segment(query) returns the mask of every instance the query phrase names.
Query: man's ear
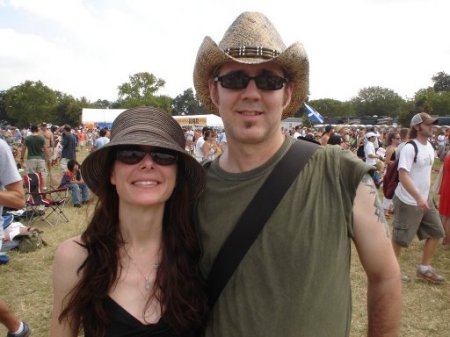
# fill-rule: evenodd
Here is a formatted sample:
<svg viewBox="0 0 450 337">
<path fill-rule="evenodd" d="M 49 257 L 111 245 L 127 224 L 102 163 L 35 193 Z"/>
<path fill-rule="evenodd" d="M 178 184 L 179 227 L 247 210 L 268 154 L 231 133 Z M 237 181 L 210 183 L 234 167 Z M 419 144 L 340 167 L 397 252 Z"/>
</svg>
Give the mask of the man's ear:
<svg viewBox="0 0 450 337">
<path fill-rule="evenodd" d="M 211 79 L 209 79 L 208 83 L 209 93 L 211 100 L 216 107 L 218 106 L 219 100 L 217 87 L 217 83 Z"/>
<path fill-rule="evenodd" d="M 287 107 L 291 102 L 292 97 L 293 87 L 292 83 L 288 83 L 285 87 L 284 92 L 284 99 L 283 110 L 287 108 Z"/>
</svg>

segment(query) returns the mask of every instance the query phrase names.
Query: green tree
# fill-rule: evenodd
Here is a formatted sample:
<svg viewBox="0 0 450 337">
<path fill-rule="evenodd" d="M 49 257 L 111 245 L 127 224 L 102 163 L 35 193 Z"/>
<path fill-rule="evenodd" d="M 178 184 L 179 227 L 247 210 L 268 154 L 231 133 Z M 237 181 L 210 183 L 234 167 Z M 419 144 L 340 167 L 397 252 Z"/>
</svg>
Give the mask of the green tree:
<svg viewBox="0 0 450 337">
<path fill-rule="evenodd" d="M 396 93 L 390 89 L 374 86 L 376 87 L 369 87 L 361 89 L 356 97 L 351 100 L 356 115 L 363 116 L 372 116 L 374 115 L 396 117 L 402 110 L 405 101 Z"/>
<path fill-rule="evenodd" d="M 155 95 L 156 92 L 165 85 L 165 81 L 154 76 L 154 75 L 147 72 L 142 72 L 129 76 L 129 81 L 118 86 L 119 94 L 118 104 L 123 108 L 130 108 L 140 106 L 158 106 L 163 104 Z"/>
<path fill-rule="evenodd" d="M 203 107 L 197 99 L 192 88 L 188 88 L 181 94 L 175 97 L 172 102 L 172 115 L 193 115 L 208 114 Z"/>
<path fill-rule="evenodd" d="M 92 103 L 88 103 L 91 108 L 103 109 L 112 108 L 113 104 L 114 103 L 104 99 L 103 100 L 99 99 L 98 100 Z"/>
<path fill-rule="evenodd" d="M 4 91 L 0 91 L 0 123 L 3 121 L 8 120 L 8 117 L 6 111 L 6 90 L 2 90 Z M 13 121 L 8 121 L 11 122 Z"/>
<path fill-rule="evenodd" d="M 7 116 L 12 120 L 16 121 L 18 127 L 29 126 L 29 124 L 38 124 L 43 121 L 53 121 L 54 117 L 54 108 L 57 102 L 57 96 L 56 92 L 46 86 L 40 81 L 35 82 L 31 81 L 25 81 L 24 83 L 13 87 L 7 90 L 5 100 L 5 108 Z"/>
<path fill-rule="evenodd" d="M 61 93 L 58 93 L 58 101 L 54 108 L 55 114 L 55 118 L 54 123 L 59 125 L 68 124 L 73 127 L 77 127 L 81 124 L 81 120 L 82 108 L 91 105 L 83 96 L 81 99 L 75 99 L 73 96 Z"/>
<path fill-rule="evenodd" d="M 430 88 L 420 90 L 416 93 L 414 98 L 415 106 L 422 107 L 431 114 L 436 115 L 443 116 L 450 115 L 450 91 L 435 92 L 434 89 L 430 87 Z"/>
<path fill-rule="evenodd" d="M 165 95 L 155 96 L 154 106 L 155 106 L 171 114 L 172 110 L 172 101 L 173 101 L 171 97 Z"/>
<path fill-rule="evenodd" d="M 311 100 L 308 104 L 314 107 L 322 116 L 327 117 L 332 117 L 351 116 L 353 113 L 353 109 L 350 103 L 332 99 L 321 99 L 317 100 Z"/>
<path fill-rule="evenodd" d="M 434 82 L 433 88 L 435 92 L 450 91 L 450 75 L 444 72 L 440 72 L 438 73 L 432 77 L 432 81 Z"/>
</svg>

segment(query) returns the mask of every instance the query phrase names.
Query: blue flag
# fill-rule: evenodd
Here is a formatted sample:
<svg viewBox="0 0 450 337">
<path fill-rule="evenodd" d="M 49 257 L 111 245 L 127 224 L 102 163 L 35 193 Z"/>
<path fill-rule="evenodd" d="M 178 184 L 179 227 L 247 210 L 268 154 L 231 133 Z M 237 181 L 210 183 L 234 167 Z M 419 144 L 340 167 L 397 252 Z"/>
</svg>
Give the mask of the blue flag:
<svg viewBox="0 0 450 337">
<path fill-rule="evenodd" d="M 312 107 L 305 103 L 304 102 L 305 108 L 305 112 L 311 121 L 319 123 L 323 123 L 324 122 L 324 118 L 313 108 Z"/>
</svg>

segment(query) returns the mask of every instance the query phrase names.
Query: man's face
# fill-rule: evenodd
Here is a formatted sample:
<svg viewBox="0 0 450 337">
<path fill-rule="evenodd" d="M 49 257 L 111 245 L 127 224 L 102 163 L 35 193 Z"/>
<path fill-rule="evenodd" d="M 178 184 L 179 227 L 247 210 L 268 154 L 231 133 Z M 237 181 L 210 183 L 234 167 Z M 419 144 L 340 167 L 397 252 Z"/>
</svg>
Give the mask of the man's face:
<svg viewBox="0 0 450 337">
<path fill-rule="evenodd" d="M 423 135 L 421 136 L 429 137 L 433 136 L 433 129 L 432 131 L 433 124 L 430 123 L 426 124 L 425 122 L 418 125 L 418 135 Z"/>
<path fill-rule="evenodd" d="M 228 139 L 243 144 L 256 144 L 264 142 L 269 142 L 276 137 L 280 137 L 280 123 L 283 110 L 287 107 L 290 102 L 292 93 L 292 86 L 288 84 L 277 90 L 264 90 L 257 88 L 256 84 L 254 80 L 250 80 L 246 88 L 240 89 L 228 89 L 223 87 L 221 83 L 210 80 L 209 85 L 210 93 L 212 100 L 217 107 L 226 129 Z M 283 71 L 281 67 L 272 63 L 249 65 L 232 62 L 223 65 L 218 73 L 218 77 L 235 72 L 240 72 L 252 77 L 257 76 L 263 73 L 267 73 L 279 76 L 284 77 Z"/>
</svg>

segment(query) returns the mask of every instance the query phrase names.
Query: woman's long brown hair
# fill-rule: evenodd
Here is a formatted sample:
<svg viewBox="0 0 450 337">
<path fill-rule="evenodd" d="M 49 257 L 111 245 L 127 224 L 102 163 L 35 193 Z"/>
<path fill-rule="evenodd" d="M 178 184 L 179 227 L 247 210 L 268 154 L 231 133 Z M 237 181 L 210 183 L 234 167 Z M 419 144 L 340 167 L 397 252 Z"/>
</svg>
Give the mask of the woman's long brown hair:
<svg viewBox="0 0 450 337">
<path fill-rule="evenodd" d="M 154 296 L 159 300 L 165 321 L 178 333 L 197 330 L 203 325 L 207 310 L 206 297 L 198 266 L 200 250 L 192 219 L 193 202 L 189 185 L 185 183 L 184 168 L 185 162 L 181 157 L 178 162 L 177 179 L 176 185 L 171 197 L 166 203 L 163 220 L 162 247 L 162 254 L 154 285 Z M 78 332 L 82 328 L 92 336 L 105 337 L 108 318 L 104 303 L 110 289 L 117 281 L 120 274 L 119 259 L 119 249 L 124 243 L 119 227 L 119 199 L 115 187 L 110 183 L 109 179 L 105 179 L 98 193 L 98 199 L 93 216 L 87 228 L 81 235 L 82 245 L 87 251 L 88 256 L 77 272 L 81 278 L 64 300 L 64 309 L 59 317 L 59 321 L 67 320 L 71 328 Z M 104 177 L 109 177 L 115 160 L 113 151 L 110 150 L 105 166 L 108 170 Z"/>
</svg>

